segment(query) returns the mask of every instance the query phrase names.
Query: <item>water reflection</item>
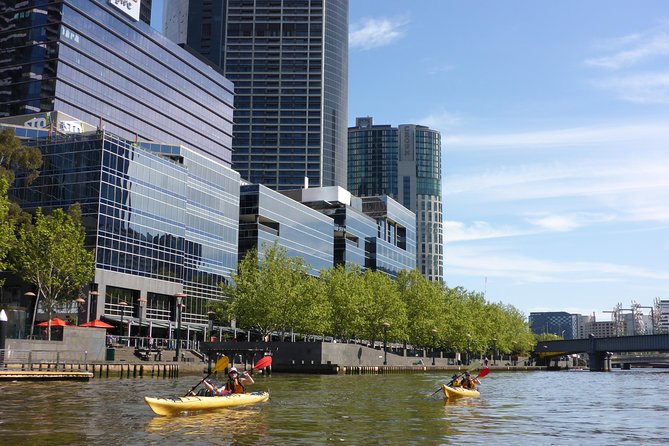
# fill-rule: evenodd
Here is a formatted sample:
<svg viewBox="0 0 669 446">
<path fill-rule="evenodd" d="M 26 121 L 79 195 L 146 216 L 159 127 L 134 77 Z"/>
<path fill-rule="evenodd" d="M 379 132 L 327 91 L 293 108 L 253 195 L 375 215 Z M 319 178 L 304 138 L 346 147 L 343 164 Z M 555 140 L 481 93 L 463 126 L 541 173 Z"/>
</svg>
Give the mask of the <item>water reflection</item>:
<svg viewBox="0 0 669 446">
<path fill-rule="evenodd" d="M 166 438 L 178 438 L 199 440 L 208 439 L 214 441 L 219 440 L 227 444 L 235 444 L 239 441 L 250 442 L 256 441 L 266 436 L 268 429 L 264 416 L 261 403 L 257 406 L 236 408 L 226 408 L 213 411 L 203 412 L 184 413 L 174 416 L 155 416 L 146 423 L 145 433 L 156 435 Z"/>
</svg>

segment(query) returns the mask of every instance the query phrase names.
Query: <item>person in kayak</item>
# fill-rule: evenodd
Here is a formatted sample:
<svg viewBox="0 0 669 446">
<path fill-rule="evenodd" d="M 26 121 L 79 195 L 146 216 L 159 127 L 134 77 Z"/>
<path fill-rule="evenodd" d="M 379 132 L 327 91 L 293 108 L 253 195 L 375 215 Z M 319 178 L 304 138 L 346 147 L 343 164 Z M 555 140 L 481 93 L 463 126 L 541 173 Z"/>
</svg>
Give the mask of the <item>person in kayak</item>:
<svg viewBox="0 0 669 446">
<path fill-rule="evenodd" d="M 466 389 L 475 389 L 477 384 L 481 385 L 480 384 L 480 381 L 476 378 L 471 376 L 470 372 L 469 371 L 465 371 L 465 376 L 461 384 L 462 387 Z"/>
<path fill-rule="evenodd" d="M 204 381 L 205 387 L 211 392 L 213 396 L 221 396 L 236 393 L 245 393 L 245 386 L 254 384 L 253 378 L 245 371 L 240 378 L 237 367 L 232 367 L 228 372 L 228 379 L 224 385 L 216 387 L 210 381 Z"/>
</svg>

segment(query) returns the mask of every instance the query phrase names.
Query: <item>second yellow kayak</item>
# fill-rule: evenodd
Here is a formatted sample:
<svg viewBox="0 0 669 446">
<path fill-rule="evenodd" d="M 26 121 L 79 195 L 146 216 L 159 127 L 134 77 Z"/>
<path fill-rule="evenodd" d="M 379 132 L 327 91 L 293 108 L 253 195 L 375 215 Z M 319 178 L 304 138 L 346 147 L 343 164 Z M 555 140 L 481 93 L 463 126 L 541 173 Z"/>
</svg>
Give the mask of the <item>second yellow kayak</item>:
<svg viewBox="0 0 669 446">
<path fill-rule="evenodd" d="M 480 396 L 480 391 L 473 389 L 467 389 L 460 387 L 453 387 L 442 384 L 442 389 L 445 397 L 448 398 L 471 397 L 476 397 Z"/>
</svg>

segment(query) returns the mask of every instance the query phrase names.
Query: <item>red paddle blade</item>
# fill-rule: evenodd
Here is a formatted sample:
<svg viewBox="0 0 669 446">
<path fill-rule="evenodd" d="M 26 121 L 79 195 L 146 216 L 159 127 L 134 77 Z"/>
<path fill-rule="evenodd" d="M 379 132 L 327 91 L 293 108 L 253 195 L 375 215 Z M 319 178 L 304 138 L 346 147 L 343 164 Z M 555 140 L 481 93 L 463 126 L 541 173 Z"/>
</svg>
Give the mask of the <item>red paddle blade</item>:
<svg viewBox="0 0 669 446">
<path fill-rule="evenodd" d="M 490 373 L 490 368 L 485 368 L 475 377 L 478 378 L 483 377 Z"/>
<path fill-rule="evenodd" d="M 253 369 L 262 369 L 271 365 L 272 363 L 272 357 L 270 356 L 265 356 L 257 362 L 254 366 Z"/>
</svg>

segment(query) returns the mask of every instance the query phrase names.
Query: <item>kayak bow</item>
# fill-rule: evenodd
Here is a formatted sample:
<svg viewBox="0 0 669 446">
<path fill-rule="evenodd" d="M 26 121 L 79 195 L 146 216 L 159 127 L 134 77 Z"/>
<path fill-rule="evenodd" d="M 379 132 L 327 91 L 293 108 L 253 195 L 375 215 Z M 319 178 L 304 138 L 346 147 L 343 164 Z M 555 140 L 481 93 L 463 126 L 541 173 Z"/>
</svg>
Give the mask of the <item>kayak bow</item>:
<svg viewBox="0 0 669 446">
<path fill-rule="evenodd" d="M 161 398 L 145 397 L 144 399 L 155 414 L 162 415 L 172 415 L 181 412 L 211 410 L 222 408 L 253 404 L 269 400 L 269 393 L 265 392 L 251 392 L 253 393 L 236 394 L 221 396 L 190 396 L 174 398 Z"/>
</svg>

